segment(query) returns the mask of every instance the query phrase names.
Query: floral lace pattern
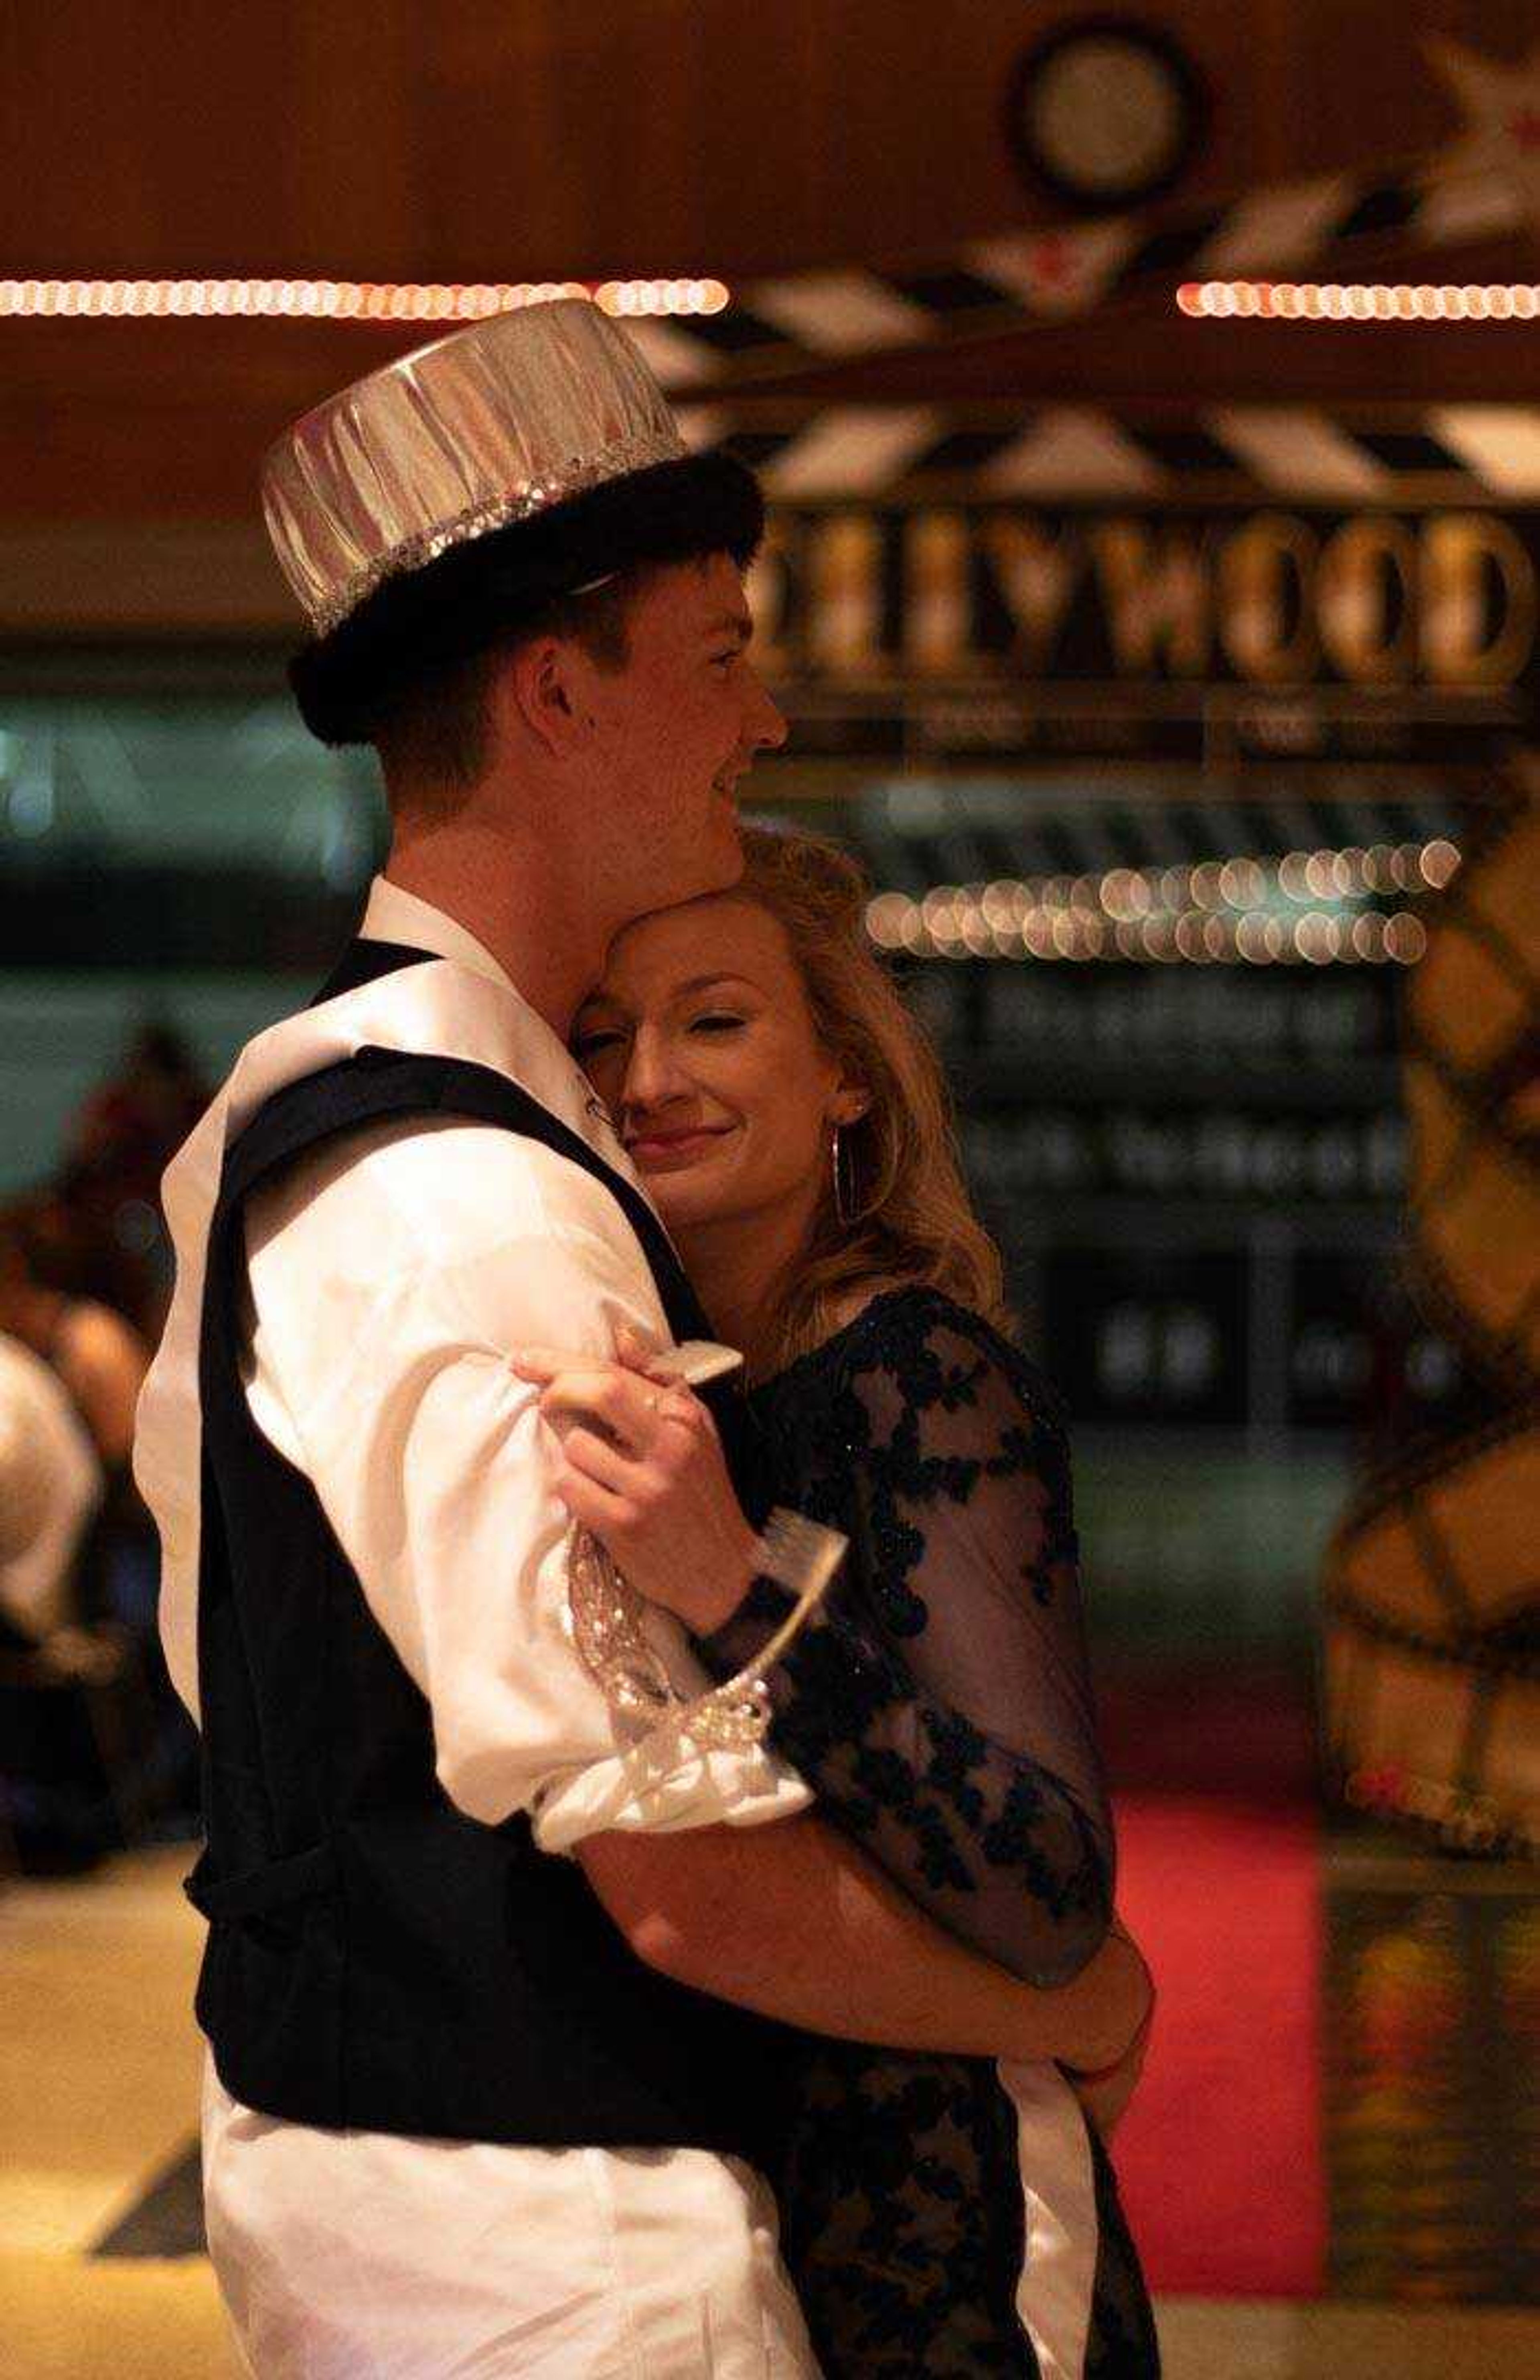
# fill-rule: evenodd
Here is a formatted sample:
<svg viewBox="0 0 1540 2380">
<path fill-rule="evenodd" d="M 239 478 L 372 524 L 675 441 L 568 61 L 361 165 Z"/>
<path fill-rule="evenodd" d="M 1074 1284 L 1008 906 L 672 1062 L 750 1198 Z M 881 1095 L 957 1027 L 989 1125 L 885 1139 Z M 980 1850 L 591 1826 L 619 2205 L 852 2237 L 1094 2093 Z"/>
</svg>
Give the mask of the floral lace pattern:
<svg viewBox="0 0 1540 2380">
<path fill-rule="evenodd" d="M 939 1293 L 918 1289 L 880 1295 L 850 1326 L 752 1393 L 774 1494 L 850 1537 L 850 1553 L 821 1615 L 767 1673 L 776 1742 L 813 1785 L 826 1811 L 936 1920 L 1029 1982 L 1051 1985 L 1078 1973 L 1103 1938 L 1113 1904 L 1113 1847 L 1086 1681 L 1067 1441 L 1053 1391 L 1015 1348 Z M 786 2253 L 828 2380 L 882 2375 L 1036 2374 L 1036 2361 L 1013 2313 L 1024 2228 L 1013 2112 L 987 2061 L 916 2057 L 806 2037 L 789 2060 L 777 2180 Z M 1146 2380 L 1159 2369 L 1148 2301 L 1107 2160 L 1094 2143 L 1101 2227 L 1087 2373 L 1098 2380 Z M 783 1613 L 783 1597 L 763 1585 L 701 1653 L 719 1675 L 745 1667 Z"/>
</svg>

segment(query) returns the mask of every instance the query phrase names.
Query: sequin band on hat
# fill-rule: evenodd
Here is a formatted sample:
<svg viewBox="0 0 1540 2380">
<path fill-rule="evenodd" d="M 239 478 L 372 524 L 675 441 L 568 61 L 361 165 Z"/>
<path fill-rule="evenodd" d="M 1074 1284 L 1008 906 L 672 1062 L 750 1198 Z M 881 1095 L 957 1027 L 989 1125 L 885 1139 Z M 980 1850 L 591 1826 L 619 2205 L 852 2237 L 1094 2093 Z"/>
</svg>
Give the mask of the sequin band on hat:
<svg viewBox="0 0 1540 2380">
<path fill-rule="evenodd" d="M 565 478 L 552 478 L 515 495 L 489 500 L 435 528 L 404 539 L 394 549 L 362 568 L 310 615 L 316 635 L 327 635 L 387 579 L 419 568 L 448 552 L 612 480 L 680 456 L 679 442 L 637 439 L 596 462 L 576 466 Z M 587 591 L 606 582 L 602 577 L 574 592 Z"/>
</svg>

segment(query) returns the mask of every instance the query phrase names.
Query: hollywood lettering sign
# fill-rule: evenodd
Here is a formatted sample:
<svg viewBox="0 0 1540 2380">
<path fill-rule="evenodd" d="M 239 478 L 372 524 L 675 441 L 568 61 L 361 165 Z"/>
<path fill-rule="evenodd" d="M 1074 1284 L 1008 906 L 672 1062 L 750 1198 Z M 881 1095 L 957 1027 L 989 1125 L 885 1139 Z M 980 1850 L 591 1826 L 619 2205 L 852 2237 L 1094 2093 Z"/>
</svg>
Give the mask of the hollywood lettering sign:
<svg viewBox="0 0 1540 2380">
<path fill-rule="evenodd" d="M 751 586 L 765 671 L 774 678 L 855 687 L 1058 679 L 1275 687 L 1416 688 L 1505 697 L 1528 687 L 1536 671 L 1540 518 L 1477 510 L 1342 515 L 1294 509 L 1221 514 L 1045 511 L 1006 507 L 777 511 Z"/>
</svg>

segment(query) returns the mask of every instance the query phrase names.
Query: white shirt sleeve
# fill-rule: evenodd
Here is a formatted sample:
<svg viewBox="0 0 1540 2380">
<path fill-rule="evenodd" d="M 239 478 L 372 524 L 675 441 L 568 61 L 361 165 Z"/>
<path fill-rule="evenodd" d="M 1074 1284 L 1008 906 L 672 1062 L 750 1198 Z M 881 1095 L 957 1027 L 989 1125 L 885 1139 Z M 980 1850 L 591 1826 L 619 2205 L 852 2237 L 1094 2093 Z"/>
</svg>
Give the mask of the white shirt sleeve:
<svg viewBox="0 0 1540 2380">
<path fill-rule="evenodd" d="M 622 1319 L 658 1345 L 669 1337 L 650 1275 L 628 1225 L 600 1182 L 546 1147 L 495 1128 L 418 1120 L 370 1127 L 319 1152 L 250 1203 L 247 1230 L 253 1320 L 248 1399 L 263 1434 L 308 1475 L 376 1619 L 431 1707 L 439 1779 L 463 1812 L 488 1824 L 527 1810 L 546 1848 L 562 1849 L 601 1828 L 653 1830 L 779 1819 L 808 1805 L 808 1789 L 764 1746 L 701 1746 L 679 1731 L 630 1742 L 572 1645 L 566 1605 L 566 1514 L 551 1486 L 552 1439 L 533 1390 L 512 1374 L 506 1358 L 519 1345 L 545 1344 L 609 1354 Z M 709 1684 L 677 1624 L 658 1630 L 673 1684 L 688 1698 Z"/>
</svg>

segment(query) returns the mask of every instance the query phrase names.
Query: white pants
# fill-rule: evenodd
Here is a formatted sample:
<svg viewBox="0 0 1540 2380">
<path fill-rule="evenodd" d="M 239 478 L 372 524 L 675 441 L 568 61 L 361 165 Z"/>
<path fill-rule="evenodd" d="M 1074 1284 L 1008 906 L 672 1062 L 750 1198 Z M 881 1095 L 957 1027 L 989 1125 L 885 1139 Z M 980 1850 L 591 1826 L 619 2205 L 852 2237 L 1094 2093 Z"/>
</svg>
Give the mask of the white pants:
<svg viewBox="0 0 1540 2380">
<path fill-rule="evenodd" d="M 1083 2380 L 1099 2240 L 1094 2168 L 1084 2113 L 1067 2082 L 1052 2063 L 1000 2063 L 997 2072 L 1016 2110 L 1019 2162 L 1024 2204 L 1024 2261 L 1015 2298 L 1017 2314 L 1034 2348 L 1041 2380 Z"/>
<path fill-rule="evenodd" d="M 229 2099 L 210 2063 L 204 2095 L 205 2199 L 211 2253 L 240 2348 L 258 2380 L 818 2380 L 819 2370 L 779 2252 L 775 2207 L 767 2185 L 745 2164 L 697 2150 L 543 2150 L 318 2130 L 258 2116 Z"/>
</svg>

